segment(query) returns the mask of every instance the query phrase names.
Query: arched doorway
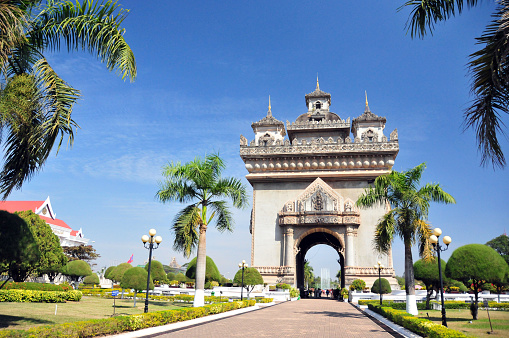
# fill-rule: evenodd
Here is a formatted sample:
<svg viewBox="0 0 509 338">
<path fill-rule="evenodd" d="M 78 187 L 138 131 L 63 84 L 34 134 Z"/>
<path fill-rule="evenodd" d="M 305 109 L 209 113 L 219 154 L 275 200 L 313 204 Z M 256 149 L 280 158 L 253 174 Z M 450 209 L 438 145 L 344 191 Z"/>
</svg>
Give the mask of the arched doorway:
<svg viewBox="0 0 509 338">
<path fill-rule="evenodd" d="M 336 232 L 323 228 L 314 228 L 303 234 L 299 239 L 296 244 L 298 252 L 296 256 L 296 268 L 297 286 L 300 290 L 304 290 L 305 286 L 304 281 L 304 267 L 306 254 L 313 246 L 320 244 L 324 244 L 333 248 L 337 253 L 341 271 L 341 278 L 340 282 L 341 288 L 345 287 L 345 275 L 344 246 L 343 240 Z"/>
</svg>

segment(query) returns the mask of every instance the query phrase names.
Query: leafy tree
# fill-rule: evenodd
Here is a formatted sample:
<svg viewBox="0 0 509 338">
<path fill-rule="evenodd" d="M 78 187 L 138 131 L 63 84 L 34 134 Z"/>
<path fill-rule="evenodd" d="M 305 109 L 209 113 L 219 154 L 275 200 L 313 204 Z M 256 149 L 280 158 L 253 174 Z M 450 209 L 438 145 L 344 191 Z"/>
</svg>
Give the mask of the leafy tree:
<svg viewBox="0 0 509 338">
<path fill-rule="evenodd" d="M 114 270 L 110 272 L 110 278 L 108 278 L 114 280 L 112 281 L 120 282 L 122 279 L 123 275 L 128 269 L 132 268 L 132 265 L 128 263 L 122 263 L 117 266 L 116 266 Z"/>
<path fill-rule="evenodd" d="M 493 249 L 485 245 L 479 244 L 469 244 L 458 248 L 452 254 L 447 263 L 445 270 L 447 277 L 461 281 L 468 287 L 469 285 L 473 290 L 476 299 L 471 308 L 473 319 L 477 320 L 478 298 L 478 294 L 482 285 L 488 282 L 490 283 L 502 281 L 507 270 L 507 264 L 501 256 Z"/>
<path fill-rule="evenodd" d="M 505 291 L 509 290 L 509 264 L 508 267 L 504 276 L 502 279 L 503 280 L 500 280 L 493 282 L 493 286 L 495 289 L 495 291 L 498 295 L 498 301 L 500 304 L 500 294 L 501 294 Z"/>
<path fill-rule="evenodd" d="M 438 259 L 434 257 L 430 261 L 426 261 L 421 259 L 414 263 L 414 275 L 416 279 L 422 281 L 425 286 L 427 291 L 426 302 L 426 309 L 431 309 L 430 304 L 430 300 L 434 290 L 438 294 L 440 287 L 440 282 L 438 266 Z M 445 279 L 445 271 L 446 261 L 441 260 L 442 275 Z"/>
<path fill-rule="evenodd" d="M 187 277 L 182 273 L 178 273 L 175 277 L 175 281 L 176 279 L 179 283 L 183 283 L 187 281 Z"/>
<path fill-rule="evenodd" d="M 503 257 L 505 261 L 509 264 L 509 237 L 505 234 L 503 234 L 487 242 L 488 243 L 485 244 L 494 249 Z"/>
<path fill-rule="evenodd" d="M 98 275 L 95 273 L 91 273 L 93 274 L 84 277 L 83 282 L 84 284 L 89 285 L 95 285 L 100 283 L 100 281 Z"/>
<path fill-rule="evenodd" d="M 173 221 L 172 229 L 175 235 L 174 249 L 183 252 L 187 258 L 197 246 L 196 288 L 193 306 L 204 306 L 204 289 L 206 269 L 206 235 L 207 227 L 214 222 L 216 227 L 220 232 L 233 230 L 234 221 L 225 199 L 229 199 L 235 208 L 242 208 L 248 205 L 246 189 L 239 179 L 233 178 L 222 178 L 221 173 L 226 167 L 225 162 L 217 155 L 208 155 L 203 159 L 197 157 L 192 161 L 185 164 L 177 163 L 171 163 L 163 168 L 163 175 L 165 179 L 156 195 L 162 203 L 169 202 L 190 203 L 185 208 L 178 212 Z"/>
<path fill-rule="evenodd" d="M 97 251 L 90 245 L 78 245 L 76 246 L 63 246 L 62 248 L 66 256 L 68 257 L 69 261 L 76 260 L 81 260 L 86 261 L 90 263 L 91 261 L 96 259 L 101 256 L 95 252 Z"/>
<path fill-rule="evenodd" d="M 5 1 L 1 3 L 0 12 L 2 33 L 0 51 L 0 63 L 6 84 L 0 92 L 0 101 L 1 127 L 7 135 L 5 143 L 6 153 L 0 177 L 0 191 L 4 199 L 15 189 L 19 188 L 37 172 L 41 169 L 54 146 L 59 149 L 65 135 L 69 136 L 69 144 L 74 142 L 74 130 L 78 126 L 71 116 L 73 106 L 80 96 L 80 92 L 65 82 L 53 69 L 45 57 L 43 53 L 59 51 L 62 46 L 66 46 L 68 51 L 84 50 L 96 55 L 106 66 L 108 70 L 116 70 L 124 79 L 129 78 L 133 81 L 137 72 L 133 53 L 123 38 L 125 30 L 120 27 L 128 12 L 112 1 L 99 3 L 95 0 L 78 2 L 59 0 L 28 0 L 26 1 Z"/>
<path fill-rule="evenodd" d="M 308 286 L 313 284 L 314 277 L 313 268 L 310 264 L 309 261 L 305 260 L 304 265 L 304 284 L 306 285 L 306 289 L 310 287 Z"/>
<path fill-rule="evenodd" d="M 380 176 L 375 179 L 374 186 L 370 186 L 358 199 L 356 203 L 359 207 L 384 206 L 389 204 L 391 208 L 379 221 L 376 227 L 374 242 L 376 250 L 383 253 L 388 253 L 391 249 L 395 234 L 404 241 L 405 257 L 406 311 L 414 315 L 418 314 L 415 295 L 415 287 L 412 252 L 411 248 L 417 241 L 419 245 L 419 253 L 427 260 L 430 256 L 430 249 L 429 238 L 431 230 L 426 222 L 429 210 L 430 202 L 449 203 L 455 203 L 454 197 L 443 191 L 439 184 L 428 183 L 419 189 L 419 182 L 425 167 L 425 162 L 405 172 L 393 171 L 387 175 Z"/>
<path fill-rule="evenodd" d="M 162 283 L 163 283 L 167 280 L 165 272 L 162 263 L 156 260 L 152 260 L 151 264 L 151 268 L 150 277 L 153 282 L 158 281 Z M 145 266 L 145 269 L 148 273 L 148 262 Z"/>
<path fill-rule="evenodd" d="M 221 274 L 221 279 L 219 283 L 220 283 L 221 286 L 226 286 L 227 284 L 231 284 L 232 282 L 231 280 L 227 278 L 222 275 Z"/>
<path fill-rule="evenodd" d="M 366 285 L 365 281 L 364 281 L 360 279 L 355 279 L 352 283 L 349 288 L 353 291 L 354 290 L 361 291 L 365 289 Z"/>
<path fill-rule="evenodd" d="M 244 268 L 244 284 L 243 284 L 246 289 L 248 293 L 249 298 L 249 293 L 253 290 L 256 285 L 260 285 L 264 283 L 263 278 L 257 269 L 252 267 Z M 242 285 L 242 269 L 239 269 L 234 277 L 233 282 L 238 285 Z"/>
<path fill-rule="evenodd" d="M 111 273 L 113 272 L 116 267 L 117 266 L 111 266 L 107 268 L 104 274 L 104 278 L 108 279 L 112 279 L 111 277 Z"/>
<path fill-rule="evenodd" d="M 381 278 L 381 283 L 380 283 L 378 277 L 371 288 L 371 292 L 373 293 L 380 294 L 390 294 L 392 291 L 390 284 L 388 280 L 384 278 Z M 381 284 L 381 289 L 380 291 L 380 286 Z"/>
<path fill-rule="evenodd" d="M 24 220 L 18 215 L 10 213 L 6 211 L 0 210 L 0 244 L 0 270 L 1 274 L 7 272 L 9 276 L 16 282 L 23 282 L 27 277 L 39 260 L 40 256 L 39 248 L 32 232 L 30 228 Z M 7 279 L 0 287 L 3 287 L 7 281 Z"/>
<path fill-rule="evenodd" d="M 148 273 L 148 268 L 147 270 L 143 268 L 139 267 L 133 267 L 125 271 L 121 280 L 120 285 L 123 289 L 134 289 L 134 303 L 133 307 L 136 307 L 136 303 L 137 293 L 141 291 L 146 289 L 147 285 Z M 152 290 L 154 289 L 154 285 L 151 280 L 149 284 L 149 289 Z"/>
<path fill-rule="evenodd" d="M 80 260 L 76 260 L 67 263 L 62 270 L 62 274 L 68 276 L 74 284 L 75 288 L 78 288 L 79 282 L 83 277 L 91 275 L 92 271 L 89 264 L 87 262 Z"/>
<path fill-rule="evenodd" d="M 221 275 L 216 265 L 212 259 L 208 255 L 206 258 L 205 282 L 214 281 L 220 282 L 221 278 Z M 190 279 L 196 279 L 196 275 L 197 257 L 195 257 L 189 262 L 186 273 L 186 277 Z"/>
<path fill-rule="evenodd" d="M 169 272 L 166 276 L 167 280 L 170 281 L 175 280 L 176 274 L 173 272 Z"/>
<path fill-rule="evenodd" d="M 37 243 L 41 255 L 37 264 L 33 265 L 34 269 L 33 272 L 39 275 L 47 274 L 51 281 L 59 274 L 61 270 L 67 263 L 67 258 L 64 254 L 58 237 L 53 232 L 50 226 L 36 214 L 30 210 L 16 213 L 25 221 L 31 230 Z"/>
<path fill-rule="evenodd" d="M 500 113 L 509 113 L 509 100 L 507 93 L 509 86 L 509 82 L 506 71 L 509 66 L 509 50 L 507 46 L 509 0 L 499 0 L 491 22 L 487 26 L 482 36 L 476 39 L 481 49 L 471 54 L 468 66 L 472 78 L 471 91 L 474 96 L 471 106 L 465 110 L 465 126 L 475 128 L 479 148 L 482 158 L 482 164 L 490 162 L 496 167 L 505 167 L 506 163 L 505 158 L 498 140 L 497 134 L 504 133 L 504 125 Z M 477 5 L 481 0 L 439 0 L 435 1 L 419 0 L 408 0 L 402 7 L 411 6 L 411 13 L 406 26 L 412 37 L 417 36 L 423 38 L 428 32 L 432 33 L 437 22 L 446 20 L 457 14 L 461 14 L 463 10 Z"/>
</svg>

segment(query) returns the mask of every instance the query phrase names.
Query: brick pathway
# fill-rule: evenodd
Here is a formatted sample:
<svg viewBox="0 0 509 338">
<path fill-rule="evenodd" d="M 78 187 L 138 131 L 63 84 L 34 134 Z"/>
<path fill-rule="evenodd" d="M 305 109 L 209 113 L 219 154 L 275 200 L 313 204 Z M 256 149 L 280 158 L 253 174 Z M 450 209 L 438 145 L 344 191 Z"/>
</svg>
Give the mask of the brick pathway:
<svg viewBox="0 0 509 338">
<path fill-rule="evenodd" d="M 167 333 L 156 335 L 151 335 L 151 337 L 276 337 L 361 337 L 365 338 L 372 337 L 394 337 L 391 333 L 386 331 L 350 304 L 327 299 L 305 299 L 295 302 L 290 302 L 203 324 Z"/>
</svg>

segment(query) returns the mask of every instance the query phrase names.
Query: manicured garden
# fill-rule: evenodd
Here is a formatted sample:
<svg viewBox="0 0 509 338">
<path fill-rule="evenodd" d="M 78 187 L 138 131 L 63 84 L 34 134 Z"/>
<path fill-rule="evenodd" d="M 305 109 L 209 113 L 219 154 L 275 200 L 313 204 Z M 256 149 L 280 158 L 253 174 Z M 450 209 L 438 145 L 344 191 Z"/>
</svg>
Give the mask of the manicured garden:
<svg viewBox="0 0 509 338">
<path fill-rule="evenodd" d="M 490 311 L 489 313 L 493 327 L 494 334 L 488 334 L 491 330 L 487 312 L 485 309 L 480 309 L 478 313 L 478 319 L 473 321 L 469 309 L 452 309 L 447 311 L 446 315 L 448 327 L 455 330 L 465 333 L 466 335 L 478 337 L 492 337 L 494 335 L 498 337 L 509 337 L 509 311 Z M 420 310 L 418 317 L 428 319 L 437 324 L 441 324 L 442 319 L 440 311 L 434 310 Z"/>
</svg>

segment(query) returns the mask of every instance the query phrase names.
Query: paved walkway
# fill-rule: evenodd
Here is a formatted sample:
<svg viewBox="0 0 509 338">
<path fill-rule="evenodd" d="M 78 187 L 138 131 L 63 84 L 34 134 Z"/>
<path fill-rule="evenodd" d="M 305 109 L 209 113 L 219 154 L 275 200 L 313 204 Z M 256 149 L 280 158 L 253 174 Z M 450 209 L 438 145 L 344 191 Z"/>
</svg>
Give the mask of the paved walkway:
<svg viewBox="0 0 509 338">
<path fill-rule="evenodd" d="M 148 335 L 152 337 L 268 337 L 360 337 L 366 338 L 371 337 L 393 337 L 394 333 L 390 333 L 350 304 L 327 299 L 304 299 L 294 302 L 287 302 L 277 305 L 207 323 L 163 333 Z"/>
</svg>

